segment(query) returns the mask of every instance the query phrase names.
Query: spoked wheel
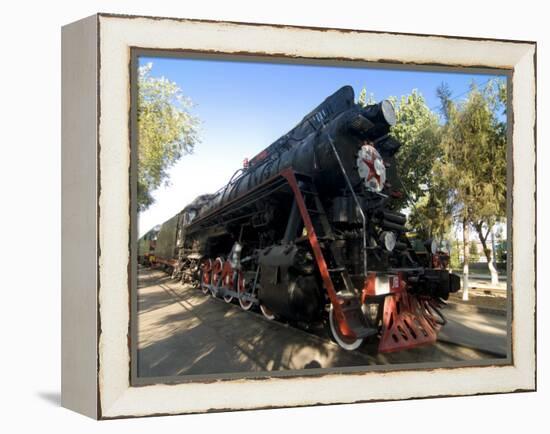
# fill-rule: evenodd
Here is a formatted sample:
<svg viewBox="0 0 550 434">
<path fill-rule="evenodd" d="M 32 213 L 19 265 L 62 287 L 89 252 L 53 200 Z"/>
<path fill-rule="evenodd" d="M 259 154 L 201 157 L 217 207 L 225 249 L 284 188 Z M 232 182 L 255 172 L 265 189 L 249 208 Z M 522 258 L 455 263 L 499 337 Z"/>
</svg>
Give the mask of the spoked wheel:
<svg viewBox="0 0 550 434">
<path fill-rule="evenodd" d="M 329 312 L 329 319 L 330 331 L 333 338 L 336 343 L 341 347 L 346 350 L 351 351 L 355 350 L 361 346 L 363 342 L 363 338 L 352 338 L 344 335 L 341 330 L 340 325 L 332 304 L 331 304 Z"/>
<path fill-rule="evenodd" d="M 209 286 L 211 282 L 211 278 L 212 262 L 210 259 L 206 258 L 202 262 L 200 266 L 200 288 L 204 295 L 207 295 L 209 292 Z"/>
<path fill-rule="evenodd" d="M 233 269 L 229 260 L 226 260 L 223 266 L 222 273 L 222 284 L 221 286 L 225 289 L 231 290 L 233 287 Z M 233 299 L 233 296 L 227 294 L 222 297 L 227 304 L 231 303 Z"/>
<path fill-rule="evenodd" d="M 222 280 L 222 274 L 224 261 L 222 257 L 217 257 L 213 263 L 212 267 L 211 280 L 211 295 L 216 298 L 216 293 L 213 288 L 221 286 Z"/>
<path fill-rule="evenodd" d="M 245 294 L 247 294 L 246 289 L 246 283 L 242 273 L 238 272 L 238 283 L 237 287 L 239 298 L 239 303 L 242 309 L 246 311 L 250 310 L 253 305 L 253 302 L 249 300 L 245 300 L 241 297 Z"/>
<path fill-rule="evenodd" d="M 263 315 L 269 320 L 275 320 L 276 317 L 274 313 L 262 303 L 260 305 L 260 309 Z"/>
</svg>

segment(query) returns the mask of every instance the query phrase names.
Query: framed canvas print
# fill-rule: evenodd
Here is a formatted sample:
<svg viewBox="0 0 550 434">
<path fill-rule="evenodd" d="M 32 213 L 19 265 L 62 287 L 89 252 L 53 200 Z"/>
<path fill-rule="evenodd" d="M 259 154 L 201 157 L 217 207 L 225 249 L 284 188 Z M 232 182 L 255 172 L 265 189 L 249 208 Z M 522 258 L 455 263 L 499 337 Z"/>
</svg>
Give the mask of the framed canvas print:
<svg viewBox="0 0 550 434">
<path fill-rule="evenodd" d="M 535 279 L 536 44 L 531 42 L 99 14 L 65 26 L 62 32 L 62 405 L 96 419 L 529 391 L 536 390 Z"/>
</svg>

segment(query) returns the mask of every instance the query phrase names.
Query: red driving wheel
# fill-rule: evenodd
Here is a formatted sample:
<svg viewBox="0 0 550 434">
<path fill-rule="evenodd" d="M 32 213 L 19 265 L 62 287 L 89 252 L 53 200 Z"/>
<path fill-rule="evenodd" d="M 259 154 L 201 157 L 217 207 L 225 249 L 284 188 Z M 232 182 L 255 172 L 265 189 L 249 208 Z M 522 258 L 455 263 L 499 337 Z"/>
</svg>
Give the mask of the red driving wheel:
<svg viewBox="0 0 550 434">
<path fill-rule="evenodd" d="M 242 309 L 246 311 L 250 310 L 254 303 L 250 300 L 246 300 L 241 297 L 246 294 L 246 286 L 244 277 L 242 272 L 238 272 L 238 284 L 237 289 L 239 297 L 239 303 Z"/>
<path fill-rule="evenodd" d="M 215 298 L 216 294 L 213 288 L 220 286 L 222 278 L 222 273 L 224 262 L 223 258 L 217 257 L 213 263 L 212 267 L 211 278 L 211 293 Z"/>
<path fill-rule="evenodd" d="M 222 271 L 222 282 L 221 286 L 226 290 L 233 290 L 233 269 L 229 260 L 226 260 L 223 266 Z M 227 294 L 222 297 L 226 303 L 231 303 L 233 299 L 233 295 L 227 295 Z"/>
<path fill-rule="evenodd" d="M 204 258 L 200 266 L 200 288 L 204 295 L 208 294 L 209 290 L 209 286 L 211 282 L 211 278 L 212 262 L 210 258 Z"/>
</svg>

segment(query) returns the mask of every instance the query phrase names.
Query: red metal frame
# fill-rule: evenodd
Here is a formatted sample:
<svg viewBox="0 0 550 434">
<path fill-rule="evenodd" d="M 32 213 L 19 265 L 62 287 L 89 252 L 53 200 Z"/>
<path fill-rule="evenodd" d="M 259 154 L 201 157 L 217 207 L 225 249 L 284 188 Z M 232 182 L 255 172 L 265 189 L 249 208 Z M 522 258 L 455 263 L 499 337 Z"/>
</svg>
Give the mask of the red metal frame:
<svg viewBox="0 0 550 434">
<path fill-rule="evenodd" d="M 338 297 L 328 270 L 328 268 L 323 254 L 314 228 L 301 191 L 299 187 L 293 169 L 285 169 L 280 173 L 288 182 L 292 190 L 306 229 L 309 242 L 311 246 L 326 290 L 334 310 L 335 316 L 341 331 L 346 336 L 352 338 L 356 337 L 355 333 L 349 326 L 341 307 L 341 301 Z"/>
<path fill-rule="evenodd" d="M 366 276 L 365 281 L 363 289 L 361 295 L 361 304 L 365 303 L 367 297 L 376 295 L 376 288 L 375 290 L 376 282 L 376 273 L 368 273 L 367 278 Z"/>
<path fill-rule="evenodd" d="M 402 272 L 389 277 L 389 294 L 385 297 L 382 318 L 383 323 L 379 348 L 379 352 L 391 352 L 415 347 L 435 342 L 440 326 L 430 310 L 430 300 L 422 299 L 417 296 L 408 294 L 406 280 Z M 365 284 L 361 296 L 361 303 L 365 303 L 367 298 L 376 294 L 376 273 L 369 273 L 365 280 Z"/>
<path fill-rule="evenodd" d="M 383 325 L 378 351 L 381 352 L 390 352 L 413 348 L 421 345 L 434 343 L 437 339 L 437 334 L 440 328 L 440 326 L 429 310 L 429 300 L 423 300 L 417 296 L 408 294 L 406 281 L 402 273 L 399 273 L 396 279 L 398 284 L 390 287 L 391 295 L 387 296 L 384 302 Z"/>
</svg>

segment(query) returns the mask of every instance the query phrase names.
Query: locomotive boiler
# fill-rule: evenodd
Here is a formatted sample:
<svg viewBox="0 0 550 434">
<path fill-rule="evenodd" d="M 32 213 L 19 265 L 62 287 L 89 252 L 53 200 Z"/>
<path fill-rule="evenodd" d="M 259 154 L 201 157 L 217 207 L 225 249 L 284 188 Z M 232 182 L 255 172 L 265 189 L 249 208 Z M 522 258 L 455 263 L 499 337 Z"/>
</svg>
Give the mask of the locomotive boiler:
<svg viewBox="0 0 550 434">
<path fill-rule="evenodd" d="M 154 257 L 185 282 L 195 283 L 204 293 L 223 298 L 228 304 L 236 300 L 245 311 L 256 307 L 270 320 L 278 319 L 301 324 L 326 323 L 335 342 L 348 351 L 356 349 L 367 339 L 379 339 L 379 351 L 395 351 L 436 341 L 438 331 L 445 321 L 440 309 L 451 292 L 459 290 L 460 278 L 447 270 L 449 255 L 448 244 L 427 239 L 421 250 L 415 249 L 407 236 L 406 217 L 397 207 L 402 194 L 395 156 L 401 145 L 389 133 L 396 120 L 394 108 L 388 100 L 364 107 L 355 103 L 353 88 L 345 86 L 329 97 L 311 112 L 293 129 L 244 164 L 220 191 L 199 197 L 161 227 L 157 238 Z"/>
</svg>

